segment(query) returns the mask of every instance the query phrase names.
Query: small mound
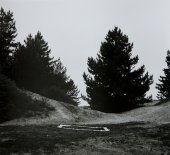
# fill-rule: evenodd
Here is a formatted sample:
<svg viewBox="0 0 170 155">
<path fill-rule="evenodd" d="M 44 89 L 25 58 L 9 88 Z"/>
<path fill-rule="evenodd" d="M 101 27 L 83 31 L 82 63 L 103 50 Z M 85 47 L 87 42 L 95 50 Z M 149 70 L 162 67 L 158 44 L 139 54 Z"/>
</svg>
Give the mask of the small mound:
<svg viewBox="0 0 170 155">
<path fill-rule="evenodd" d="M 48 105 L 47 105 L 45 100 L 33 100 L 31 96 L 27 95 L 24 91 L 22 91 L 19 89 L 18 88 L 14 82 L 5 76 L 1 74 L 0 75 L 0 123 L 18 118 L 24 117 L 25 118 L 36 116 L 39 117 L 48 115 L 49 111 L 53 110 L 53 108 Z"/>
<path fill-rule="evenodd" d="M 118 114 L 109 113 L 105 113 L 93 110 L 83 109 L 67 103 L 60 102 L 50 99 L 48 99 L 37 94 L 36 93 L 26 92 L 28 96 L 30 96 L 35 100 L 46 100 L 48 105 L 54 108 L 54 110 L 50 112 L 48 116 L 41 118 L 40 116 L 39 118 L 35 117 L 24 119 L 18 119 L 14 120 L 1 124 L 2 125 L 29 125 L 33 124 L 37 125 L 48 124 L 57 124 L 55 125 L 64 124 L 113 124 L 129 122 L 150 122 L 158 124 L 165 123 L 170 123 L 170 101 L 167 102 L 163 104 L 156 106 L 147 106 L 135 109 L 124 113 Z"/>
</svg>

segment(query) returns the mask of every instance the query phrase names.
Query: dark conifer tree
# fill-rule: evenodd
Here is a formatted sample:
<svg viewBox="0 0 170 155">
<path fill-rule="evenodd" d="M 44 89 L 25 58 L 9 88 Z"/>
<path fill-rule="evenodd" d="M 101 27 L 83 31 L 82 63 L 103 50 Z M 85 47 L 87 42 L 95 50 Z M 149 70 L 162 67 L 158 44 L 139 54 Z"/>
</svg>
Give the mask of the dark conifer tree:
<svg viewBox="0 0 170 155">
<path fill-rule="evenodd" d="M 16 44 L 15 39 L 17 35 L 17 31 L 15 26 L 15 22 L 13 17 L 13 13 L 9 11 L 7 12 L 6 13 L 2 7 L 0 10 L 0 70 L 1 72 L 9 77 L 11 77 L 11 69 L 12 59 L 12 55 L 14 51 L 17 46 L 17 42 Z"/>
<path fill-rule="evenodd" d="M 34 39 L 30 34 L 25 41 L 24 40 L 25 45 L 19 45 L 19 47 L 15 53 L 14 58 L 14 74 L 15 72 L 14 78 L 17 84 L 26 88 L 27 89 L 35 91 L 39 91 L 43 88 L 48 85 L 48 76 L 53 70 L 53 62 L 54 64 L 53 58 L 50 57 L 50 50 L 49 50 L 47 42 L 45 42 L 40 32 L 39 32 L 35 35 Z"/>
<path fill-rule="evenodd" d="M 70 103 L 74 105 L 78 105 L 79 101 L 78 95 L 79 91 L 77 87 L 74 83 L 72 79 L 66 74 L 67 70 L 66 67 L 64 67 L 60 60 L 61 59 L 57 59 L 54 65 L 54 70 L 52 75 L 51 76 L 50 80 L 51 82 L 50 87 L 48 87 L 44 92 L 44 96 L 45 94 L 50 98 L 56 99 L 56 100 L 65 102 Z"/>
<path fill-rule="evenodd" d="M 79 91 L 76 85 L 75 85 L 73 80 L 69 78 L 67 82 L 68 88 L 67 94 L 69 97 L 70 104 L 71 103 L 74 105 L 78 105 L 79 101 L 78 95 L 79 93 Z"/>
<path fill-rule="evenodd" d="M 24 87 L 24 88 L 41 94 L 45 96 L 56 100 L 70 103 L 76 105 L 78 104 L 78 97 L 77 99 L 78 92 L 77 88 L 74 84 L 74 83 L 66 74 L 66 69 L 62 64 L 60 60 L 56 60 L 55 61 L 53 57 L 50 57 L 50 53 L 51 51 L 48 46 L 48 44 L 43 38 L 40 32 L 39 32 L 34 36 L 36 37 L 32 37 L 30 34 L 24 42 L 26 43 L 23 45 L 20 44 L 14 55 L 14 78 L 16 82 L 20 87 Z"/>
<path fill-rule="evenodd" d="M 145 97 L 145 94 L 149 89 L 150 84 L 152 84 L 152 76 L 149 76 L 148 73 L 144 73 L 145 69 L 144 65 L 137 69 L 135 69 L 135 65 L 137 64 L 138 60 L 138 56 L 132 57 L 132 53 L 133 44 L 129 42 L 128 37 L 121 32 L 122 31 L 115 26 L 114 30 L 108 32 L 104 42 L 102 42 L 99 52 L 96 59 L 92 58 L 88 58 L 88 70 L 90 74 L 83 73 L 84 80 L 87 86 L 86 89 L 87 95 L 86 99 L 90 105 L 92 109 L 93 109 L 105 112 L 122 112 L 134 108 L 140 104 L 142 104 L 151 100 L 151 96 L 149 97 Z"/>
<path fill-rule="evenodd" d="M 160 83 L 155 85 L 157 86 L 156 87 L 158 90 L 157 98 L 160 100 L 162 100 L 169 99 L 170 97 L 170 52 L 168 49 L 166 58 L 167 68 L 163 69 L 164 73 L 164 76 L 160 76 L 160 80 L 159 78 Z"/>
<path fill-rule="evenodd" d="M 63 85 L 61 86 L 62 87 L 60 88 L 65 90 L 68 97 L 68 100 L 65 102 L 70 102 L 75 105 L 76 105 L 80 102 L 79 101 L 78 95 L 79 91 L 76 85 L 75 85 L 73 80 L 68 76 L 67 75 L 66 73 L 67 71 L 66 67 L 64 67 L 60 60 L 61 59 L 58 59 L 55 64 L 54 71 L 54 75 L 55 75 L 57 79 L 58 76 L 61 80 L 55 80 L 60 82 L 57 83 L 61 83 L 57 85 L 60 85 L 61 84 Z M 62 82 L 63 80 L 64 83 L 62 84 Z"/>
</svg>

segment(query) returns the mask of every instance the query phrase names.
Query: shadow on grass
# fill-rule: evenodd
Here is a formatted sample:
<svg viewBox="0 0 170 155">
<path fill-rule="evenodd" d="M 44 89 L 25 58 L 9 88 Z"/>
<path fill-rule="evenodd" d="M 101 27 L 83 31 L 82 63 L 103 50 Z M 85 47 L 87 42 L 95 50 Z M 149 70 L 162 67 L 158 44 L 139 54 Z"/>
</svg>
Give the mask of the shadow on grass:
<svg viewBox="0 0 170 155">
<path fill-rule="evenodd" d="M 82 149 L 82 145 L 81 142 L 89 138 L 92 139 L 96 139 L 102 137 L 99 142 L 105 143 L 109 146 L 110 144 L 114 146 L 127 146 L 135 149 L 135 148 L 147 146 L 152 148 L 156 150 L 161 150 L 157 153 L 164 152 L 170 149 L 170 124 L 158 126 L 159 127 L 151 127 L 145 128 L 141 127 L 142 124 L 135 123 L 131 124 L 125 123 L 127 124 L 109 125 L 103 125 L 108 127 L 112 131 L 108 132 L 102 132 L 84 131 L 80 131 L 61 129 L 57 128 L 57 125 L 35 126 L 37 125 L 25 126 L 6 126 L 0 127 L 0 154 L 5 155 L 9 155 L 12 153 L 22 154 L 23 153 L 31 153 L 31 155 L 42 154 L 39 152 L 43 151 L 46 154 L 58 154 L 62 151 L 69 148 L 72 152 L 72 147 Z M 88 143 L 83 147 L 88 149 Z M 153 154 L 150 152 L 144 152 L 146 153 Z M 93 144 L 94 146 L 97 144 Z"/>
</svg>

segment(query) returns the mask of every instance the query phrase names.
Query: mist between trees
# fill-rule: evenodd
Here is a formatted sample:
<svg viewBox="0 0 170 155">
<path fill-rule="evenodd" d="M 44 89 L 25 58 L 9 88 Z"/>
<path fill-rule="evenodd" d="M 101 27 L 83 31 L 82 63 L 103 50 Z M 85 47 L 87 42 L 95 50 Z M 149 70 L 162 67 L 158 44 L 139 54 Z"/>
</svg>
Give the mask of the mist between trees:
<svg viewBox="0 0 170 155">
<path fill-rule="evenodd" d="M 153 82 L 153 77 L 147 72 L 145 72 L 145 67 L 144 65 L 138 68 L 135 67 L 139 60 L 138 56 L 132 57 L 133 43 L 129 43 L 128 36 L 124 34 L 117 26 L 114 29 L 109 31 L 105 39 L 102 43 L 96 58 L 89 57 L 87 63 L 89 73 L 84 73 L 83 76 L 86 86 L 87 96 L 82 95 L 81 97 L 89 103 L 91 109 L 107 112 L 123 112 L 143 105 L 144 103 L 152 101 L 152 96 L 146 96 L 146 92 L 149 90 L 150 86 Z M 9 84 L 16 83 L 17 88 L 29 90 L 40 94 L 49 98 L 75 105 L 77 106 L 80 102 L 78 97 L 79 91 L 73 80 L 67 75 L 67 70 L 61 62 L 60 58 L 56 59 L 51 56 L 51 51 L 47 43 L 44 39 L 42 34 L 38 31 L 34 37 L 30 33 L 26 39 L 25 39 L 23 44 L 15 41 L 17 34 L 17 30 L 15 26 L 15 21 L 13 17 L 13 12 L 4 10 L 2 7 L 0 13 L 0 72 L 3 80 L 5 78 L 10 81 Z M 169 65 L 170 53 L 169 51 L 166 60 L 168 68 L 164 69 L 165 77 L 160 77 L 160 84 L 156 84 L 159 91 L 158 98 L 161 99 L 169 99 L 170 89 L 169 87 L 170 83 Z M 2 99 L 10 97 L 5 94 L 9 87 L 7 83 L 4 89 L 4 83 L 1 79 L 0 84 L 1 95 L 0 98 L 0 107 L 2 112 L 7 103 Z"/>
</svg>

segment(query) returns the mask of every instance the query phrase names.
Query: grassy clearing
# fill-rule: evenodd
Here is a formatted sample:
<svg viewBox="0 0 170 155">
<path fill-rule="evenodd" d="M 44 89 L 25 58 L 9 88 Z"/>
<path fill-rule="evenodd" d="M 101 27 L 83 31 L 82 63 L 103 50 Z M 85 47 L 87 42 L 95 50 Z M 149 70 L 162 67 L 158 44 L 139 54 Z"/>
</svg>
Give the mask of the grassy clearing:
<svg viewBox="0 0 170 155">
<path fill-rule="evenodd" d="M 31 154 L 38 154 L 40 150 L 44 150 L 47 153 L 53 153 L 57 151 L 59 151 L 59 147 L 62 146 L 66 147 L 66 148 L 71 145 L 73 141 L 75 142 L 80 141 L 89 137 L 89 136 L 92 137 L 101 135 L 103 134 L 98 133 L 97 135 L 93 132 L 89 133 L 88 135 L 83 132 L 78 132 L 70 130 L 68 131 L 56 128 L 58 127 L 53 125 L 51 126 L 8 126 L 0 127 L 0 140 L 1 138 L 0 145 L 0 154 L 7 155 L 10 153 L 16 153 L 31 152 Z"/>
<path fill-rule="evenodd" d="M 104 153 L 105 155 L 114 154 L 121 154 L 120 152 L 124 151 L 125 154 L 130 154 L 134 155 L 138 154 L 159 155 L 165 152 L 170 149 L 170 124 L 160 126 L 156 127 L 149 127 L 145 128 L 141 127 L 143 124 L 136 123 L 132 124 L 126 123 L 127 124 L 111 125 L 103 125 L 108 127 L 112 131 L 108 132 L 101 132 L 83 131 L 79 131 L 63 129 L 59 129 L 56 125 L 40 126 L 33 125 L 29 126 L 8 126 L 0 127 L 0 154 L 5 155 L 10 155 L 11 153 L 22 154 L 27 153 L 31 153 L 31 155 L 43 154 L 62 155 L 69 155 L 73 154 L 76 155 L 81 153 L 82 155 L 87 154 L 87 152 L 98 155 L 102 155 Z M 81 150 L 86 150 L 86 153 L 85 153 Z"/>
</svg>

